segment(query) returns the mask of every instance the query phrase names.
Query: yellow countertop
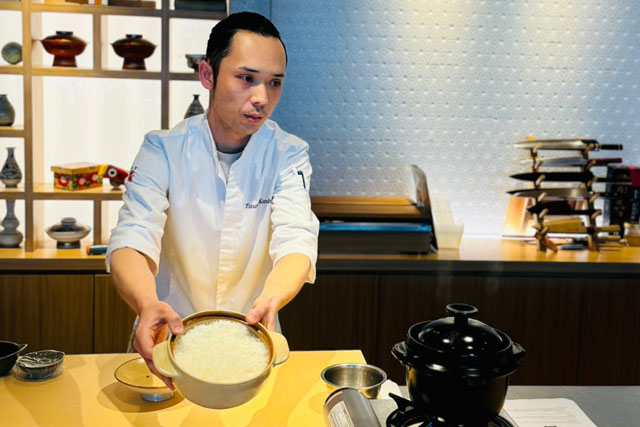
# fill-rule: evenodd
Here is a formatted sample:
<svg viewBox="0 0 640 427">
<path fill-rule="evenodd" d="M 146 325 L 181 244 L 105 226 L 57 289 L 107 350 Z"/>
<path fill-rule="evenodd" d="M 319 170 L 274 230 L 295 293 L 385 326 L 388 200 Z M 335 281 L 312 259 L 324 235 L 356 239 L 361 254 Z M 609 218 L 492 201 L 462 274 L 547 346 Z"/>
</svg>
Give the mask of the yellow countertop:
<svg viewBox="0 0 640 427">
<path fill-rule="evenodd" d="M 112 427 L 124 425 L 147 426 L 275 426 L 324 426 L 322 411 L 328 392 L 320 377 L 321 371 L 327 366 L 338 363 L 364 363 L 365 359 L 359 350 L 337 351 L 291 352 L 289 360 L 274 369 L 260 393 L 249 402 L 238 407 L 224 410 L 213 410 L 190 403 L 177 393 L 173 398 L 165 402 L 153 403 L 142 400 L 139 393 L 133 392 L 115 380 L 114 371 L 120 364 L 137 356 L 132 354 L 66 355 L 64 362 L 64 371 L 56 377 L 41 382 L 21 380 L 12 375 L 0 378 L 0 424 L 4 426 L 107 426 Z"/>
</svg>

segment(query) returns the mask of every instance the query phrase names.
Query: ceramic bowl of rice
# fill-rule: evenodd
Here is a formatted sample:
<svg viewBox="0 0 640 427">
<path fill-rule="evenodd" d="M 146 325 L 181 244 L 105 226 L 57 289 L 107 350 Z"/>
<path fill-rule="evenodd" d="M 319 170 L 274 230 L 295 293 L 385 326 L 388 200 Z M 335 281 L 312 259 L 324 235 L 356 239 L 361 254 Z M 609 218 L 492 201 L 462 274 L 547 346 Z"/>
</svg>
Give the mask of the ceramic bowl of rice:
<svg viewBox="0 0 640 427">
<path fill-rule="evenodd" d="M 202 311 L 194 314 L 183 319 L 184 333 L 177 336 L 170 334 L 168 340 L 154 347 L 153 354 L 154 365 L 161 374 L 171 378 L 178 391 L 187 399 L 199 405 L 214 409 L 222 409 L 238 406 L 252 399 L 259 391 L 270 374 L 273 367 L 286 361 L 289 351 L 286 339 L 280 334 L 269 331 L 261 324 L 251 325 L 247 324 L 244 314 L 228 311 Z"/>
</svg>

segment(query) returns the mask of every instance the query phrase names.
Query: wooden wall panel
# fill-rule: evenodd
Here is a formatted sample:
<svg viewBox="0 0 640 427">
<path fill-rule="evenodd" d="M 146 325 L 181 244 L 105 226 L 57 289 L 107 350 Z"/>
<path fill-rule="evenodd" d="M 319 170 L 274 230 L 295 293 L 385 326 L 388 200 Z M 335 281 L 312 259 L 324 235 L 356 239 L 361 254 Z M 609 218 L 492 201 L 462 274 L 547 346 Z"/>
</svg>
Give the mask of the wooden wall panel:
<svg viewBox="0 0 640 427">
<path fill-rule="evenodd" d="M 25 275 L 4 274 L 0 276 L 0 339 L 29 344 L 26 351 L 33 351 L 45 349 L 55 349 L 70 353 L 92 353 L 93 303 L 93 275 Z"/>
<path fill-rule="evenodd" d="M 638 336 L 640 332 L 640 287 L 636 278 L 631 279 L 587 279 L 585 283 L 585 293 L 582 323 L 581 352 L 578 383 L 586 385 L 640 385 L 640 340 Z"/>
<path fill-rule="evenodd" d="M 445 305 L 455 302 L 469 303 L 479 309 L 477 319 L 503 331 L 528 351 L 524 362 L 512 378 L 514 384 L 576 384 L 577 370 L 580 312 L 582 279 L 461 276 L 382 276 L 380 290 L 380 315 L 378 321 L 378 348 L 377 360 L 394 381 L 405 383 L 405 368 L 389 353 L 394 344 L 405 339 L 408 328 L 416 322 L 446 317 Z"/>
<path fill-rule="evenodd" d="M 376 324 L 379 276 L 367 275 L 340 275 L 324 274 L 318 276 L 315 284 L 306 284 L 296 298 L 280 311 L 279 316 L 283 332 L 289 343 L 291 350 L 316 350 L 361 349 L 367 361 L 375 364 Z"/>
<path fill-rule="evenodd" d="M 95 275 L 95 297 L 94 316 L 95 322 L 93 340 L 93 349 L 95 353 L 117 353 L 126 352 L 133 324 L 136 314 L 121 298 L 114 286 L 109 275 Z"/>
</svg>

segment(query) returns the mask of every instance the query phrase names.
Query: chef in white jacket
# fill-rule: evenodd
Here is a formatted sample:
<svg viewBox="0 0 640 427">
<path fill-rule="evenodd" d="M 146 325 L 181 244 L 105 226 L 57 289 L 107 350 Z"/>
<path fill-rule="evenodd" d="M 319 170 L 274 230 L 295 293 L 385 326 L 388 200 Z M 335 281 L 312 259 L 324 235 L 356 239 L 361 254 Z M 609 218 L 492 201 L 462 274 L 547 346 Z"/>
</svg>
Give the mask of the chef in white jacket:
<svg viewBox="0 0 640 427">
<path fill-rule="evenodd" d="M 258 14 L 245 12 L 231 15 L 217 24 L 212 30 L 207 48 L 207 57 L 199 65 L 200 82 L 211 92 L 207 112 L 182 121 L 171 130 L 147 133 L 125 185 L 124 204 L 110 239 L 106 262 L 119 293 L 138 315 L 134 346 L 153 371 L 152 347 L 166 338 L 168 327 L 175 335 L 183 332 L 181 318 L 197 311 L 223 309 L 245 313 L 249 324 L 261 322 L 272 331 L 277 328 L 277 311 L 290 301 L 306 282 L 314 282 L 317 253 L 318 220 L 311 211 L 309 192 L 311 171 L 307 143 L 283 130 L 269 118 L 280 98 L 287 60 L 285 48 L 276 29 L 270 21 Z"/>
</svg>

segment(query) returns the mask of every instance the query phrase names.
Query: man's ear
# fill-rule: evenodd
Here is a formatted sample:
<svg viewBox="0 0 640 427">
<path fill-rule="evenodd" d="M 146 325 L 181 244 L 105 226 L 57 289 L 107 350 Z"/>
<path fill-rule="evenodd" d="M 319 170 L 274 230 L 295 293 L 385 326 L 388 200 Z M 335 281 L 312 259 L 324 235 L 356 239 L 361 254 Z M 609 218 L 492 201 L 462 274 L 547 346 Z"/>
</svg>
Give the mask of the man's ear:
<svg viewBox="0 0 640 427">
<path fill-rule="evenodd" d="M 212 67 L 205 60 L 201 60 L 199 64 L 199 78 L 204 88 L 208 90 L 212 90 L 214 86 L 213 82 L 214 76 Z"/>
</svg>

